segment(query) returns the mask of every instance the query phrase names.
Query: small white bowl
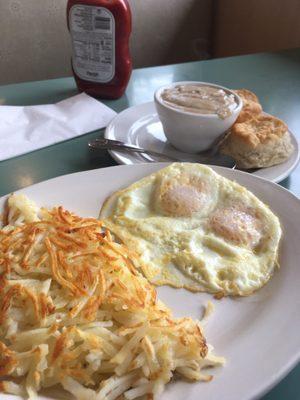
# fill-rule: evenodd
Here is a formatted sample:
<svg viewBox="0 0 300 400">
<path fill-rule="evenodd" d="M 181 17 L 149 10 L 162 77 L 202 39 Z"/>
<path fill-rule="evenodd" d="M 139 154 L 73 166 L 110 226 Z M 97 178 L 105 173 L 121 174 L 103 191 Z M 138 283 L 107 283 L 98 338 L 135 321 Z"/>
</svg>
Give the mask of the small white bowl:
<svg viewBox="0 0 300 400">
<path fill-rule="evenodd" d="M 170 143 L 179 150 L 190 153 L 197 153 L 211 147 L 218 137 L 230 128 L 236 120 L 242 108 L 242 99 L 230 89 L 217 85 L 205 82 L 191 81 L 185 81 L 181 82 L 175 82 L 171 84 L 163 86 L 156 90 L 154 97 L 155 105 L 166 136 Z M 165 103 L 161 97 L 163 91 L 178 85 L 186 85 L 193 84 L 211 86 L 222 89 L 228 93 L 234 95 L 237 105 L 233 110 L 231 115 L 225 119 L 221 119 L 217 114 L 204 114 L 194 113 L 173 108 Z"/>
</svg>

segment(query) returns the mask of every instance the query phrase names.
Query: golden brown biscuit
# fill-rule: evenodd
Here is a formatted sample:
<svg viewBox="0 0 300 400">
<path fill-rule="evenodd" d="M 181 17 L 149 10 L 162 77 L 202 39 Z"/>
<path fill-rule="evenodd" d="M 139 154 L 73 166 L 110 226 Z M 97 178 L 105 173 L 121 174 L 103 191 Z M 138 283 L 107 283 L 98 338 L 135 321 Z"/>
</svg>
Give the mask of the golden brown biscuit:
<svg viewBox="0 0 300 400">
<path fill-rule="evenodd" d="M 260 104 L 259 101 L 258 97 L 252 92 L 246 89 L 238 89 L 233 91 L 244 100 L 252 101 Z"/>
<path fill-rule="evenodd" d="M 260 104 L 256 103 L 253 102 L 255 101 L 248 101 L 243 107 L 236 121 L 236 123 L 246 122 L 247 121 L 261 114 L 262 113 L 262 109 Z"/>
<path fill-rule="evenodd" d="M 246 101 L 248 102 L 244 103 L 243 107 L 236 121 L 236 123 L 242 123 L 252 119 L 258 116 L 262 113 L 262 108 L 260 104 L 250 101 Z"/>
<path fill-rule="evenodd" d="M 293 151 L 293 147 L 288 129 L 285 123 L 279 119 L 272 116 L 263 115 L 259 115 L 249 119 L 242 123 L 235 123 L 232 127 L 230 133 L 225 139 L 220 149 L 221 153 L 232 156 L 236 161 L 239 168 L 246 168 L 244 169 L 267 167 L 278 164 L 289 158 Z"/>
<path fill-rule="evenodd" d="M 254 93 L 246 89 L 238 89 L 240 90 L 235 90 L 235 93 L 242 98 L 243 103 L 243 107 L 238 117 L 236 122 L 239 123 L 244 122 L 252 118 L 257 115 L 261 114 L 262 110 L 262 106 L 261 106 L 257 97 Z"/>
<path fill-rule="evenodd" d="M 281 120 L 275 117 L 268 115 L 260 115 L 252 118 L 248 120 L 243 123 L 236 123 L 232 126 L 231 131 L 232 135 L 239 137 L 255 149 L 260 143 L 264 143 L 267 141 L 274 140 L 278 137 L 281 137 L 288 129 L 285 123 Z"/>
</svg>

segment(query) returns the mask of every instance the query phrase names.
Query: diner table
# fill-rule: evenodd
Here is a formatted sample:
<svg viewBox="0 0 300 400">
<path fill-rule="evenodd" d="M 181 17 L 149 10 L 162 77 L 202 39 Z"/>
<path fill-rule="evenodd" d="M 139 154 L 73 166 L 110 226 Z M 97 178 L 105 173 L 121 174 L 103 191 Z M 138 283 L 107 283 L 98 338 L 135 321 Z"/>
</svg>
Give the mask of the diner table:
<svg viewBox="0 0 300 400">
<path fill-rule="evenodd" d="M 119 112 L 129 107 L 152 100 L 155 89 L 160 86 L 176 81 L 193 80 L 210 82 L 231 88 L 246 88 L 256 93 L 260 100 L 264 110 L 284 120 L 295 135 L 300 139 L 300 49 L 293 49 L 279 52 L 258 54 L 200 61 L 164 66 L 143 68 L 134 70 L 125 95 L 117 100 L 102 100 L 106 105 Z M 96 151 L 88 148 L 87 142 L 104 134 L 102 130 L 87 134 L 20 156 L 0 162 L 0 197 L 30 185 L 61 175 L 87 170 L 115 165 L 116 163 L 107 152 Z M 77 90 L 74 79 L 70 77 L 41 81 L 37 81 L 0 86 L 0 98 L 6 105 L 30 105 L 54 103 L 76 94 Z M 293 400 L 300 399 L 300 365 L 297 365 L 280 383 L 264 396 L 262 400 Z M 299 197 L 300 193 L 300 165 L 280 184 Z M 270 327 L 270 337 L 273 331 L 277 327 Z M 288 340 L 288 331 L 282 340 Z M 278 315 L 278 324 L 280 324 L 280 315 Z"/>
</svg>

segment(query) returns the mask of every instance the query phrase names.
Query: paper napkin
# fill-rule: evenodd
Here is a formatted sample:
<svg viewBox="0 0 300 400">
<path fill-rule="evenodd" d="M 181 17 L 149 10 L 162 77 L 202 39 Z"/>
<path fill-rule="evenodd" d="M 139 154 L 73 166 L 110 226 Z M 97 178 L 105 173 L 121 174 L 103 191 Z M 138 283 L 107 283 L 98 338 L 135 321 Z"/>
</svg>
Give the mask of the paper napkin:
<svg viewBox="0 0 300 400">
<path fill-rule="evenodd" d="M 0 161 L 57 143 L 105 127 L 115 117 L 116 113 L 111 109 L 100 102 L 84 93 L 83 93 L 54 104 L 31 106 L 0 106 Z"/>
</svg>

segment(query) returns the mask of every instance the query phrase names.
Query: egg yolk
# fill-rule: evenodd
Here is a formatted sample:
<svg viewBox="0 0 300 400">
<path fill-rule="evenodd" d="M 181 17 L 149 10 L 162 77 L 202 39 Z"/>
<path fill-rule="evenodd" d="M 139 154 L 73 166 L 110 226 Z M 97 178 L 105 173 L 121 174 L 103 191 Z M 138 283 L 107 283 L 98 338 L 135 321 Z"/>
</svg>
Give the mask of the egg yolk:
<svg viewBox="0 0 300 400">
<path fill-rule="evenodd" d="M 164 213 L 174 216 L 183 217 L 190 217 L 193 213 L 201 211 L 207 202 L 207 195 L 204 183 L 200 180 L 196 181 L 183 177 L 175 181 L 167 180 L 162 183 L 159 189 L 159 200 L 160 206 Z"/>
<path fill-rule="evenodd" d="M 257 246 L 262 236 L 260 222 L 255 215 L 253 215 L 250 211 L 232 207 L 220 209 L 215 211 L 210 220 L 209 224 L 213 232 L 227 240 L 239 244 L 246 245 L 252 248 Z"/>
</svg>

